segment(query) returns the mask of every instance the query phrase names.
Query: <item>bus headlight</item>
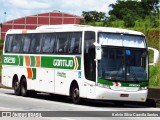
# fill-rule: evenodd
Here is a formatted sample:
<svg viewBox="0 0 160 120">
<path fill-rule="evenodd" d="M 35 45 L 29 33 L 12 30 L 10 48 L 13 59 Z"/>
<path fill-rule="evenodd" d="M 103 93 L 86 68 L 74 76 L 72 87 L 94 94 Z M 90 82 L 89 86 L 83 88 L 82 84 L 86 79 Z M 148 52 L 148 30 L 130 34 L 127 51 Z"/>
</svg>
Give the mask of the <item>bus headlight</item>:
<svg viewBox="0 0 160 120">
<path fill-rule="evenodd" d="M 110 86 L 109 85 L 97 83 L 97 86 L 105 88 L 110 89 Z"/>
<path fill-rule="evenodd" d="M 139 90 L 147 90 L 149 88 L 145 86 L 146 87 L 140 87 Z"/>
</svg>

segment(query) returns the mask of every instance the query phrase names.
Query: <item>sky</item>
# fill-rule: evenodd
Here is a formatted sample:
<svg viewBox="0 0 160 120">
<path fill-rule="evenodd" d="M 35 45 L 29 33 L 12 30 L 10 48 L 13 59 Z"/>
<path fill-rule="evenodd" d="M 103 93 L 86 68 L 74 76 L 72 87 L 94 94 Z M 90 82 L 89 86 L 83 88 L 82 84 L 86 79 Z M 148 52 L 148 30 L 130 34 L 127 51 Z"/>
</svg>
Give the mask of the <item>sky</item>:
<svg viewBox="0 0 160 120">
<path fill-rule="evenodd" d="M 73 14 L 80 16 L 82 15 L 82 11 L 93 11 L 95 10 L 99 12 L 105 12 L 107 16 L 109 11 L 109 10 L 113 9 L 108 5 L 116 3 L 116 0 L 0 0 L 0 23 L 11 20 L 23 17 L 41 13 L 50 12 L 54 11 L 55 10 L 62 12 Z"/>
</svg>

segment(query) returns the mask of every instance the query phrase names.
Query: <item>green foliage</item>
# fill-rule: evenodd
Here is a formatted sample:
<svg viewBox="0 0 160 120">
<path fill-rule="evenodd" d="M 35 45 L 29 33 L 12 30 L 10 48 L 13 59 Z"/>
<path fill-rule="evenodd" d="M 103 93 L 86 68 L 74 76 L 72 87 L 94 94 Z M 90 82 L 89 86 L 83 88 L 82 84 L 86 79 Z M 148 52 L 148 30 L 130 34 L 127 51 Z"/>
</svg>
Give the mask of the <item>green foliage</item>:
<svg viewBox="0 0 160 120">
<path fill-rule="evenodd" d="M 123 18 L 124 22 L 124 26 L 127 27 L 133 27 L 135 24 L 135 18 L 133 17 L 134 15 L 134 13 L 130 12 L 132 13 L 127 13 Z"/>
<path fill-rule="evenodd" d="M 156 0 L 141 0 L 141 2 L 130 0 L 124 1 L 120 0 L 116 0 L 118 1 L 114 4 L 112 4 L 109 6 L 113 8 L 113 9 L 109 11 L 109 16 L 110 14 L 109 20 L 110 22 L 115 21 L 123 20 L 124 22 L 124 27 L 134 27 L 136 25 L 137 21 L 142 20 L 144 21 L 144 26 L 148 28 L 149 27 L 159 27 L 158 17 L 159 15 L 158 2 L 160 1 Z"/>
<path fill-rule="evenodd" d="M 149 87 L 160 87 L 160 66 L 150 66 L 149 69 L 149 74 L 150 72 L 149 77 Z"/>
<path fill-rule="evenodd" d="M 118 21 L 113 21 L 111 22 L 105 21 L 105 26 L 110 27 L 124 28 L 124 21 L 120 20 Z"/>
<path fill-rule="evenodd" d="M 83 11 L 82 14 L 82 15 L 85 19 L 85 21 L 82 21 L 82 23 L 87 22 L 85 23 L 94 22 L 100 22 L 106 19 L 105 13 L 103 12 L 91 11 L 87 12 Z"/>
<path fill-rule="evenodd" d="M 103 26 L 105 24 L 102 22 L 89 22 L 88 25 L 95 26 Z"/>
<path fill-rule="evenodd" d="M 159 49 L 160 45 L 159 32 L 159 30 L 149 30 L 145 32 L 146 37 L 148 46 L 153 47 L 159 50 L 160 48 Z"/>
<path fill-rule="evenodd" d="M 149 63 L 153 63 L 154 55 L 154 51 L 150 50 L 148 51 L 149 53 Z"/>
</svg>

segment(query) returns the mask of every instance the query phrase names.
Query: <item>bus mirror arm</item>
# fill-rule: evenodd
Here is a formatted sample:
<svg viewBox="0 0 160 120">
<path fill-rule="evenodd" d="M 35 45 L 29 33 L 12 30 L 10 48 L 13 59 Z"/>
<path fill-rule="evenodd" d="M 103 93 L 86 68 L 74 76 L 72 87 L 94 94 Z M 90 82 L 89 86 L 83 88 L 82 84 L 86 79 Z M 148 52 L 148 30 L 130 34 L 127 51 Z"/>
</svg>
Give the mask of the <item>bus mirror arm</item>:
<svg viewBox="0 0 160 120">
<path fill-rule="evenodd" d="M 158 50 L 150 47 L 148 47 L 148 49 L 153 51 L 154 53 L 153 63 L 148 64 L 150 65 L 156 65 L 158 63 L 159 55 L 160 54 Z"/>
<path fill-rule="evenodd" d="M 93 43 L 95 46 L 95 51 L 96 55 L 94 56 L 96 56 L 95 61 L 100 60 L 101 60 L 102 56 L 102 53 L 101 44 L 97 43 Z"/>
</svg>

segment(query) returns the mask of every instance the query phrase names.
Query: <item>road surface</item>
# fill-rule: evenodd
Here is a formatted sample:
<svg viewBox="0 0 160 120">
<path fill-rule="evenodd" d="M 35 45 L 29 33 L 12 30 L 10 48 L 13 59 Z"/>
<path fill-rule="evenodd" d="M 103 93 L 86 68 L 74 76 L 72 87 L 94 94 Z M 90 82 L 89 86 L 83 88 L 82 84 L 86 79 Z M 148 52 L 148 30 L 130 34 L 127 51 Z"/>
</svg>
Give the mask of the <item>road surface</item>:
<svg viewBox="0 0 160 120">
<path fill-rule="evenodd" d="M 149 117 L 145 118 L 145 120 L 153 119 L 154 116 L 154 120 L 159 119 L 156 115 L 160 116 L 160 109 L 151 107 L 132 105 L 134 104 L 126 104 L 122 107 L 118 107 L 113 104 L 113 103 L 109 102 L 89 101 L 91 100 L 84 101 L 83 105 L 78 105 L 72 104 L 71 100 L 69 98 L 61 96 L 51 96 L 47 94 L 38 94 L 38 95 L 31 98 L 32 97 L 27 97 L 15 96 L 13 92 L 13 90 L 9 89 L 0 88 L 0 111 L 2 111 L 0 114 L 5 111 L 11 111 L 14 118 L 15 117 L 19 115 L 19 117 L 15 119 L 23 119 L 20 117 L 25 117 L 32 112 L 36 114 L 37 112 L 37 114 L 36 118 L 29 118 L 34 120 L 39 119 L 45 119 L 64 120 L 79 120 L 83 119 L 90 120 L 102 120 L 111 119 L 124 120 L 128 119 L 133 120 L 137 119 L 138 114 L 139 115 L 138 119 L 144 119 L 144 118 L 146 114 L 148 117 L 149 115 L 152 117 Z M 0 117 L 0 119 L 4 119 L 8 120 L 11 118 L 7 117 Z M 13 115 L 13 112 L 18 112 L 18 113 Z M 44 118 L 40 117 L 44 115 Z M 124 117 L 124 112 L 126 117 Z M 129 117 L 131 115 L 134 117 Z M 151 114 L 151 113 L 155 113 L 156 114 Z M 159 112 L 155 112 L 155 111 L 159 111 Z M 33 117 L 35 116 L 30 116 Z"/>
</svg>

